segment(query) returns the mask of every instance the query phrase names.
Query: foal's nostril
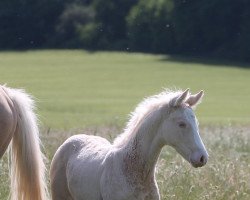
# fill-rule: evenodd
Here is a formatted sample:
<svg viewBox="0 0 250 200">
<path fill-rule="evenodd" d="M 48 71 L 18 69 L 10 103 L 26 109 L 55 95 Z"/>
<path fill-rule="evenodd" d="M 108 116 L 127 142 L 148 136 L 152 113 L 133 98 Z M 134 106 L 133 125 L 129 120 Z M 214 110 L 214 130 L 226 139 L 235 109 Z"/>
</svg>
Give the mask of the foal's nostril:
<svg viewBox="0 0 250 200">
<path fill-rule="evenodd" d="M 207 162 L 207 158 L 205 154 L 202 153 L 197 151 L 198 152 L 194 152 L 191 156 L 190 160 L 191 164 L 195 167 L 200 167 L 204 166 Z"/>
<path fill-rule="evenodd" d="M 200 159 L 200 163 L 204 163 L 205 160 L 203 154 Z"/>
</svg>

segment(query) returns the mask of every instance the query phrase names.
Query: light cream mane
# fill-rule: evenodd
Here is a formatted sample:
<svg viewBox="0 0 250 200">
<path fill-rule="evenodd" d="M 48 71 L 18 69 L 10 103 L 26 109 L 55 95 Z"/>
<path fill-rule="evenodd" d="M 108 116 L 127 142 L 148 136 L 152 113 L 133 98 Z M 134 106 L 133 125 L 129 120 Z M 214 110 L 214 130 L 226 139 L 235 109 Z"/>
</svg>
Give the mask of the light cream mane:
<svg viewBox="0 0 250 200">
<path fill-rule="evenodd" d="M 139 128 L 142 128 L 143 122 L 150 116 L 156 118 L 160 121 L 162 120 L 160 119 L 167 117 L 171 111 L 171 107 L 173 107 L 173 103 L 182 93 L 182 91 L 175 91 L 169 90 L 167 89 L 159 94 L 146 98 L 142 101 L 130 115 L 131 116 L 129 121 L 123 133 L 118 136 L 114 141 L 114 145 L 117 147 L 121 147 L 125 145 L 133 138 L 135 134 L 137 134 Z M 154 121 L 153 119 L 152 124 Z"/>
</svg>

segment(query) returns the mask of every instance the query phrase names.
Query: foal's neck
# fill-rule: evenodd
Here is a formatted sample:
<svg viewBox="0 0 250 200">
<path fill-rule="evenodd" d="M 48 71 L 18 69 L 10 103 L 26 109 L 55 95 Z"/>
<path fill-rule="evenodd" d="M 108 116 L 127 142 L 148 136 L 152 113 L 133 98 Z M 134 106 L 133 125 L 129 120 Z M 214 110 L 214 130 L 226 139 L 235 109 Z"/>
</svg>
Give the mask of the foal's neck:
<svg viewBox="0 0 250 200">
<path fill-rule="evenodd" d="M 156 134 L 158 130 L 159 124 L 152 124 L 148 126 L 140 127 L 134 135 L 130 140 L 127 145 L 124 152 L 124 169 L 125 173 L 133 179 L 138 179 L 135 181 L 141 181 L 145 182 L 150 180 L 154 176 L 155 166 L 162 148 L 164 144 L 160 140 L 159 136 Z"/>
</svg>

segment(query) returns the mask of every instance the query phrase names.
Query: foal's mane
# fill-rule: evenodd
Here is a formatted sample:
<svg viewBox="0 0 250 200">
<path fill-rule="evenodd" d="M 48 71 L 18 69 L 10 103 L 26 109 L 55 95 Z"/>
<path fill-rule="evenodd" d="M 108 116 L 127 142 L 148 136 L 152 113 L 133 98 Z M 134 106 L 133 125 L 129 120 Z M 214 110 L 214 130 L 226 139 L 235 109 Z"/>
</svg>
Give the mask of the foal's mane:
<svg viewBox="0 0 250 200">
<path fill-rule="evenodd" d="M 118 136 L 114 141 L 114 145 L 118 147 L 121 147 L 127 143 L 136 133 L 137 135 L 137 130 L 141 127 L 145 119 L 147 119 L 149 115 L 150 116 L 154 115 L 163 118 L 167 117 L 170 113 L 175 101 L 182 93 L 182 91 L 175 91 L 167 89 L 162 92 L 156 95 L 151 96 L 144 99 L 135 109 L 130 115 L 130 120 L 129 120 L 123 133 Z"/>
</svg>

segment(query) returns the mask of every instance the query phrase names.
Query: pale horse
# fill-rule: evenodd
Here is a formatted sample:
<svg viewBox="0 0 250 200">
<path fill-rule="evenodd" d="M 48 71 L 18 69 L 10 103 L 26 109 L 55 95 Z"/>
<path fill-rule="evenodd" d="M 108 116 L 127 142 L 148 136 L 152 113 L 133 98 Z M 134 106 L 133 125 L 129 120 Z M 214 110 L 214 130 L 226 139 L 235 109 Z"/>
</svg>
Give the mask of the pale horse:
<svg viewBox="0 0 250 200">
<path fill-rule="evenodd" d="M 86 135 L 76 135 L 69 138 L 62 144 L 56 152 L 52 161 L 50 174 L 52 195 L 52 200 L 159 200 L 160 196 L 155 176 L 155 167 L 161 150 L 164 145 L 170 145 L 186 159 L 194 167 L 201 167 L 205 165 L 208 159 L 208 154 L 200 137 L 198 127 L 198 122 L 195 116 L 193 109 L 201 100 L 203 95 L 203 91 L 191 96 L 188 89 L 185 91 L 165 91 L 157 95 L 147 98 L 135 109 L 127 126 L 123 133 L 116 138 L 112 144 L 102 137 Z"/>
<path fill-rule="evenodd" d="M 10 199 L 13 200 L 48 200 L 48 195 L 45 177 L 45 172 L 44 157 L 40 147 L 39 132 L 37 124 L 37 118 L 34 112 L 34 102 L 31 97 L 23 90 L 14 89 L 3 86 L 0 85 L 0 160 L 9 146 L 9 156 Z"/>
</svg>

